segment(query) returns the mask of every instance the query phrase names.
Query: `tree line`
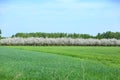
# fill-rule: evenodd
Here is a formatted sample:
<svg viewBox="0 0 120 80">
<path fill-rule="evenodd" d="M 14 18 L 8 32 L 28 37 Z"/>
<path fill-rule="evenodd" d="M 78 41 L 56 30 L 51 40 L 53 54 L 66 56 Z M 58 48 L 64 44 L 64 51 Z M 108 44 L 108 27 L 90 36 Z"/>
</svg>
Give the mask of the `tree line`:
<svg viewBox="0 0 120 80">
<path fill-rule="evenodd" d="M 95 36 L 89 35 L 91 34 L 86 34 L 72 33 L 46 33 L 42 32 L 30 33 L 17 33 L 14 35 L 11 36 L 14 37 L 19 37 L 26 38 L 33 37 L 37 37 L 50 38 L 81 38 L 86 39 L 90 38 L 99 39 L 110 39 L 115 38 L 116 39 L 120 39 L 120 32 L 116 32 L 106 31 L 108 32 L 99 33 Z"/>
<path fill-rule="evenodd" d="M 116 32 L 106 31 L 108 32 L 98 33 L 96 37 L 98 39 L 104 39 L 102 38 L 110 39 L 115 38 L 116 39 L 120 39 L 120 32 Z"/>
<path fill-rule="evenodd" d="M 34 33 L 17 33 L 14 35 L 11 36 L 14 37 L 19 37 L 26 38 L 33 37 L 37 37 L 50 38 L 85 38 L 85 39 L 93 37 L 94 36 L 92 36 L 88 34 L 84 34 L 70 33 L 47 33 L 41 32 L 38 32 Z"/>
<path fill-rule="evenodd" d="M 120 32 L 116 32 L 108 31 L 107 32 L 99 33 L 95 36 L 89 34 L 85 34 L 73 33 L 49 33 L 41 32 L 37 32 L 33 33 L 35 32 L 29 33 L 16 33 L 16 34 L 11 36 L 12 38 L 15 37 L 27 38 L 32 37 L 37 37 L 50 38 L 80 38 L 87 39 L 91 38 L 98 39 L 111 39 L 115 38 L 116 39 L 120 39 Z M 0 30 L 0 38 L 2 38 L 1 36 L 2 32 L 0 28 Z"/>
<path fill-rule="evenodd" d="M 39 38 L 32 37 L 28 38 L 9 38 L 1 39 L 0 41 L 0 45 L 13 46 L 120 46 L 120 40 L 116 39 L 91 39 L 93 38 L 88 39 L 76 38 L 75 39 L 71 38 Z"/>
</svg>

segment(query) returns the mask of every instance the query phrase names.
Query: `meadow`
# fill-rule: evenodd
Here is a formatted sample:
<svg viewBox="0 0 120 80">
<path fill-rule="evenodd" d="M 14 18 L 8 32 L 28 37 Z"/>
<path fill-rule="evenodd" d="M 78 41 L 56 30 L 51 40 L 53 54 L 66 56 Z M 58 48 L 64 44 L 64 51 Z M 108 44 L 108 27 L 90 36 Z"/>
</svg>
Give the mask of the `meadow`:
<svg viewBox="0 0 120 80">
<path fill-rule="evenodd" d="M 6 47 L 1 46 L 0 49 L 0 80 L 120 80 L 120 51 L 119 47 L 86 47 L 64 46 L 20 46 L 10 46 Z"/>
</svg>

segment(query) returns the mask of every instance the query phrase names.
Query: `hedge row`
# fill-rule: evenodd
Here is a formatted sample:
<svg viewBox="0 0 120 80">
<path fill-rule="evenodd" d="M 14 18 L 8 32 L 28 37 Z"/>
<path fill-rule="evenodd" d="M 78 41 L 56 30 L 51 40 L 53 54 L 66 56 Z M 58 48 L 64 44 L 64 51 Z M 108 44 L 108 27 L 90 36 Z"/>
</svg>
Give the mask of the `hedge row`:
<svg viewBox="0 0 120 80">
<path fill-rule="evenodd" d="M 36 45 L 37 46 L 50 46 L 48 45 L 57 46 L 120 46 L 120 40 L 114 39 L 83 39 L 79 38 L 75 39 L 71 38 L 36 38 L 30 37 L 32 38 L 9 38 L 1 39 L 0 41 L 0 45 L 9 45 L 7 46 L 16 45 L 25 45 L 23 46 L 27 45 L 31 46 L 35 45 L 34 46 Z"/>
</svg>

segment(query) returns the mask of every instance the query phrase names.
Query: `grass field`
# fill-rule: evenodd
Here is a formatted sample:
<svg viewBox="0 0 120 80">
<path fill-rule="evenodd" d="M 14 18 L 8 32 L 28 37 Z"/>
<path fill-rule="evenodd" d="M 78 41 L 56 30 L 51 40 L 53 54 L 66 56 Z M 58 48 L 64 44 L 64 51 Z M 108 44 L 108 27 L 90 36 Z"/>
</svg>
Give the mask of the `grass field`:
<svg viewBox="0 0 120 80">
<path fill-rule="evenodd" d="M 34 46 L 13 46 L 9 47 L 0 47 L 0 80 L 120 80 L 120 47 L 78 47 L 70 46 L 72 47 L 64 46 L 59 46 L 61 47 L 55 46 L 38 47 Z"/>
</svg>

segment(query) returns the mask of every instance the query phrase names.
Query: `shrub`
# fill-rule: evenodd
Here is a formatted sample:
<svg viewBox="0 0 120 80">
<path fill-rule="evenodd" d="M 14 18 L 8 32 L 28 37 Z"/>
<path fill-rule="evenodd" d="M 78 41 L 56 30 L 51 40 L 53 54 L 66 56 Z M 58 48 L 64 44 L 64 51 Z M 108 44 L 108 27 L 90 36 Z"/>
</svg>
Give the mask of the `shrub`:
<svg viewBox="0 0 120 80">
<path fill-rule="evenodd" d="M 50 46 L 48 45 L 52 46 L 50 45 L 61 46 L 120 46 L 120 40 L 114 39 L 91 39 L 93 38 L 88 39 L 76 38 L 77 39 L 69 38 L 36 38 L 30 37 L 32 38 L 9 38 L 1 39 L 0 42 L 1 45 L 27 45 L 34 46 L 32 45 L 41 46 L 47 46 L 45 45 Z"/>
</svg>

